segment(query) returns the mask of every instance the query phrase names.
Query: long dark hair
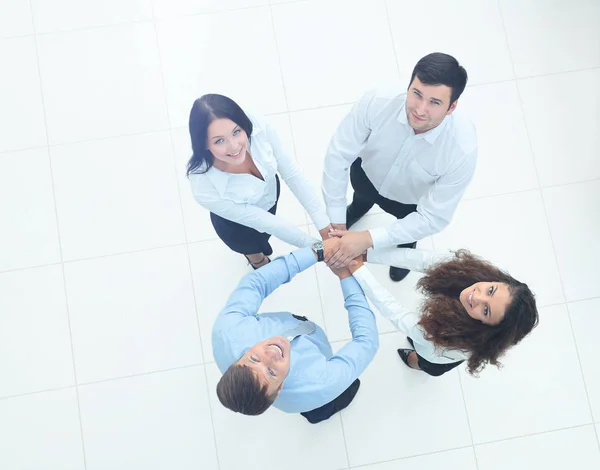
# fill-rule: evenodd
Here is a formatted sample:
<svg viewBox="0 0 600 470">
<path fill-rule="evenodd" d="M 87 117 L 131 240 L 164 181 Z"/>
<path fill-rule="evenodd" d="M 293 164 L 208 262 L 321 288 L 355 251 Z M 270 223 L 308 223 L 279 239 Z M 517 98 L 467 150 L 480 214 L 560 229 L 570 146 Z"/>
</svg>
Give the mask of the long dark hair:
<svg viewBox="0 0 600 470">
<path fill-rule="evenodd" d="M 481 371 L 487 363 L 499 366 L 499 358 L 512 346 L 517 344 L 537 326 L 539 319 L 534 295 L 527 285 L 515 279 L 486 261 L 479 258 L 464 250 L 458 250 L 452 260 L 433 265 L 418 282 L 418 289 L 426 295 L 419 324 L 425 332 L 425 338 L 434 342 L 438 347 L 470 351 L 468 370 L 472 375 Z M 459 299 L 462 290 L 478 282 L 501 282 L 507 284 L 512 300 L 505 313 L 503 320 L 498 325 L 488 325 L 474 319 L 467 314 Z"/>
<path fill-rule="evenodd" d="M 214 158 L 212 154 L 208 149 L 207 138 L 208 127 L 214 119 L 226 118 L 231 120 L 246 132 L 249 144 L 253 128 L 252 123 L 246 114 L 236 102 L 225 96 L 217 94 L 207 94 L 195 100 L 190 112 L 189 123 L 189 129 L 193 153 L 187 165 L 187 177 L 192 173 L 205 173 L 214 165 Z"/>
</svg>

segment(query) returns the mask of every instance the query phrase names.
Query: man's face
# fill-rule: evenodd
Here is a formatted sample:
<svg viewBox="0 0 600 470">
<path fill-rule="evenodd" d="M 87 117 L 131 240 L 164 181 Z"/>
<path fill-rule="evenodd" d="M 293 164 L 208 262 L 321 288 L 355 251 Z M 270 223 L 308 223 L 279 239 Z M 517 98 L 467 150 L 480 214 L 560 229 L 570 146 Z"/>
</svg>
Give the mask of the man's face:
<svg viewBox="0 0 600 470">
<path fill-rule="evenodd" d="M 407 91 L 406 109 L 408 121 L 416 134 L 424 133 L 436 127 L 442 122 L 446 115 L 450 115 L 455 109 L 457 102 L 450 103 L 451 95 L 451 88 L 444 85 L 424 85 L 416 75 Z"/>
<path fill-rule="evenodd" d="M 253 370 L 261 383 L 268 386 L 267 394 L 270 395 L 281 389 L 283 382 L 289 371 L 290 363 L 291 346 L 289 341 L 284 337 L 280 336 L 276 336 L 256 344 L 251 348 L 238 360 L 237 364 L 246 366 Z"/>
</svg>

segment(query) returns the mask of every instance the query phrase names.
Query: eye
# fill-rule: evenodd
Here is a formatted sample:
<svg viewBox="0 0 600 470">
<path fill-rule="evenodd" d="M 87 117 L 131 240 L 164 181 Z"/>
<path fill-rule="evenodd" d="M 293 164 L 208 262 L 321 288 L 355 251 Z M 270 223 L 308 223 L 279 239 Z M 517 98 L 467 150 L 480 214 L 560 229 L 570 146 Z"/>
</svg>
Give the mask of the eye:
<svg viewBox="0 0 600 470">
<path fill-rule="evenodd" d="M 488 295 L 492 295 L 493 291 L 493 286 L 490 286 L 488 289 Z"/>
<path fill-rule="evenodd" d="M 483 310 L 483 315 L 487 317 L 489 313 L 489 307 L 487 306 L 485 306 Z"/>
<path fill-rule="evenodd" d="M 223 142 L 223 139 L 218 139 L 213 143 L 218 144 L 219 144 Z"/>
<path fill-rule="evenodd" d="M 234 130 L 233 134 L 234 136 L 238 135 L 241 131 L 241 129 L 237 129 L 235 130 Z"/>
<path fill-rule="evenodd" d="M 275 377 L 276 374 L 270 369 L 268 369 L 269 376 L 270 375 L 273 377 Z"/>
<path fill-rule="evenodd" d="M 430 102 L 434 105 L 438 106 L 441 104 L 438 102 L 434 101 Z"/>
<path fill-rule="evenodd" d="M 256 357 L 252 356 L 251 355 L 250 360 L 253 362 L 258 363 L 259 361 Z"/>
<path fill-rule="evenodd" d="M 416 95 L 417 97 L 421 97 L 420 93 L 415 90 L 413 91 L 414 95 Z"/>
</svg>

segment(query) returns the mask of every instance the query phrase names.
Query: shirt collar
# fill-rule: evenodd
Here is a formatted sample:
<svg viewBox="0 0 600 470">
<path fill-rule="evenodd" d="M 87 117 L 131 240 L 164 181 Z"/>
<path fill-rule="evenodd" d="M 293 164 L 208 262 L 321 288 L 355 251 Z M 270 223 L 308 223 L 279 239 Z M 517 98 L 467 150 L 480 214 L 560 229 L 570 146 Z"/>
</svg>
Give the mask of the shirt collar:
<svg viewBox="0 0 600 470">
<path fill-rule="evenodd" d="M 416 136 L 426 140 L 429 144 L 434 144 L 438 138 L 444 130 L 451 116 L 445 116 L 444 120 L 436 127 L 422 134 Z M 405 103 L 401 109 L 398 116 L 397 121 L 406 126 L 410 127 L 407 116 Z"/>
</svg>

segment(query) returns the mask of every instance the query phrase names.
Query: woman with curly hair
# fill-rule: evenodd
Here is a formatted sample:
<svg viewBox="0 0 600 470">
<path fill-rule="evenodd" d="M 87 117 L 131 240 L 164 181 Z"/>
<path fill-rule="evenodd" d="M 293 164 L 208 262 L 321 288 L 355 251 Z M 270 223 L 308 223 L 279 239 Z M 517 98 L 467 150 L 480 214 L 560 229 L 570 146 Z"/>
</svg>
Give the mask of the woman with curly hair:
<svg viewBox="0 0 600 470">
<path fill-rule="evenodd" d="M 499 366 L 499 358 L 511 347 L 519 343 L 538 323 L 538 314 L 534 295 L 527 285 L 465 250 L 447 254 L 437 254 L 426 250 L 399 248 L 371 250 L 357 259 L 358 263 L 349 268 L 374 306 L 400 330 L 404 332 L 414 349 L 399 349 L 398 353 L 405 364 L 414 369 L 419 369 L 433 376 L 441 375 L 467 360 L 469 373 L 475 374 L 481 371 L 488 363 Z M 382 287 L 362 262 L 390 265 L 426 273 L 417 283 L 417 289 L 425 295 L 420 314 L 403 307 L 386 289 Z M 339 236 L 339 232 L 331 232 Z"/>
</svg>

